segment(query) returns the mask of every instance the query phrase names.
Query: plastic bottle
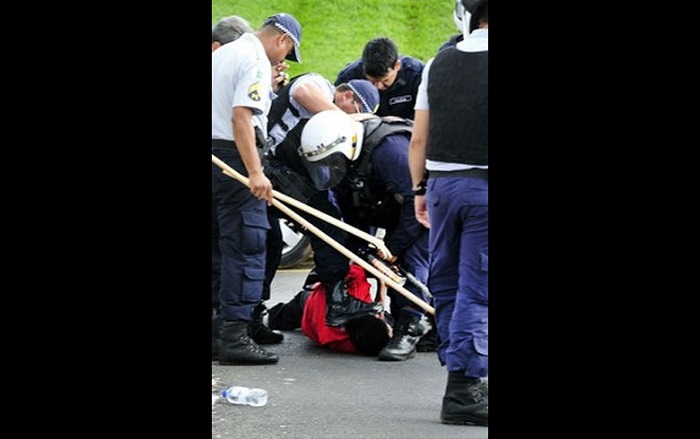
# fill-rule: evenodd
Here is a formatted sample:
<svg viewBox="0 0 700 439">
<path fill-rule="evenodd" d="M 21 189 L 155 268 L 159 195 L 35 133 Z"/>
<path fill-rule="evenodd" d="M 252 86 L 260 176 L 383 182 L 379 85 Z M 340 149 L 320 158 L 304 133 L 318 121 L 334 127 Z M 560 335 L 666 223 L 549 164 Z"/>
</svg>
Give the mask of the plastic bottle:
<svg viewBox="0 0 700 439">
<path fill-rule="evenodd" d="M 249 388 L 241 386 L 233 386 L 222 391 L 222 395 L 229 403 L 241 405 L 248 405 L 256 407 L 263 406 L 267 403 L 268 398 L 268 394 L 266 390 L 259 388 Z"/>
</svg>

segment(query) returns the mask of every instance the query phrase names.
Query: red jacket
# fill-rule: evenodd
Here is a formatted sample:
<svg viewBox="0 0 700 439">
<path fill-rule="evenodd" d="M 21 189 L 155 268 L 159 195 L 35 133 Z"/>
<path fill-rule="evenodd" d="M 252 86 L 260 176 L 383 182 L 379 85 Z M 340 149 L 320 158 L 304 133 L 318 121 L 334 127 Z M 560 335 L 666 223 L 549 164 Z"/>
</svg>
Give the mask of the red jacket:
<svg viewBox="0 0 700 439">
<path fill-rule="evenodd" d="M 301 326 L 302 332 L 318 344 L 334 350 L 349 353 L 357 353 L 348 335 L 342 327 L 330 327 L 325 324 L 326 307 L 325 288 L 321 283 L 317 283 L 307 299 L 304 309 Z M 370 291 L 371 286 L 366 277 L 364 269 L 360 265 L 352 264 L 346 277 L 349 294 L 365 302 L 372 302 Z"/>
</svg>

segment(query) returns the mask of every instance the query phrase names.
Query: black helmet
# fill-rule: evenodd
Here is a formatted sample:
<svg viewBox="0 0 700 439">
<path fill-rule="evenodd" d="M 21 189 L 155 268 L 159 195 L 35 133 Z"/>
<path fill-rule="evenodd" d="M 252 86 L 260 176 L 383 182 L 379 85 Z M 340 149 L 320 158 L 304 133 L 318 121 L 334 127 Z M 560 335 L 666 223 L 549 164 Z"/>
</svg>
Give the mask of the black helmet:
<svg viewBox="0 0 700 439">
<path fill-rule="evenodd" d="M 478 25 L 478 16 L 475 14 L 480 7 L 488 3 L 488 0 L 462 0 L 462 4 L 463 4 L 466 11 L 471 14 L 469 26 L 469 32 L 473 31 Z"/>
</svg>

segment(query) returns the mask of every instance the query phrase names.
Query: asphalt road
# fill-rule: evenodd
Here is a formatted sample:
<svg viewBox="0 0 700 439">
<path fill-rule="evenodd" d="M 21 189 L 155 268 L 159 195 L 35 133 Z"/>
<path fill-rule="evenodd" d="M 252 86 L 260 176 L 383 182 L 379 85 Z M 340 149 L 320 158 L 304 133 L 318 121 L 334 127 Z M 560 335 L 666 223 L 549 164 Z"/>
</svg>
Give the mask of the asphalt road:
<svg viewBox="0 0 700 439">
<path fill-rule="evenodd" d="M 480 439 L 488 437 L 488 427 L 443 425 L 438 421 L 447 374 L 434 353 L 420 353 L 406 362 L 382 362 L 375 358 L 338 353 L 319 347 L 298 330 L 286 332 L 283 344 L 268 346 L 270 350 L 280 355 L 278 364 L 259 366 L 222 366 L 212 361 L 212 400 L 216 399 L 212 406 L 212 438 L 230 439 L 315 438 L 363 438 Z M 273 283 L 271 297 L 268 306 L 291 299 L 300 288 L 308 272 L 308 268 L 279 271 Z M 233 385 L 265 388 L 269 394 L 268 405 L 257 407 L 232 405 L 219 396 L 222 390 Z"/>
</svg>

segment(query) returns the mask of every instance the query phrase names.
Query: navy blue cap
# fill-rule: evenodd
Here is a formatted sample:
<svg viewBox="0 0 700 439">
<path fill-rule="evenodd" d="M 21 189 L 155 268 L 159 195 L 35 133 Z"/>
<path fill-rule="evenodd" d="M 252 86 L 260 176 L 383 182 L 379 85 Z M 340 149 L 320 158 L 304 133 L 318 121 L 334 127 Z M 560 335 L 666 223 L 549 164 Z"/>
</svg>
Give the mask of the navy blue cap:
<svg viewBox="0 0 700 439">
<path fill-rule="evenodd" d="M 266 19 L 263 25 L 273 24 L 280 30 L 286 34 L 289 35 L 293 42 L 294 46 L 294 51 L 287 56 L 286 59 L 300 63 L 301 63 L 300 49 L 302 31 L 300 23 L 291 15 L 286 13 L 278 13 Z"/>
<path fill-rule="evenodd" d="M 362 79 L 352 79 L 347 84 L 359 98 L 362 103 L 363 113 L 369 113 L 374 114 L 378 108 L 380 99 L 378 90 L 370 81 Z"/>
</svg>

